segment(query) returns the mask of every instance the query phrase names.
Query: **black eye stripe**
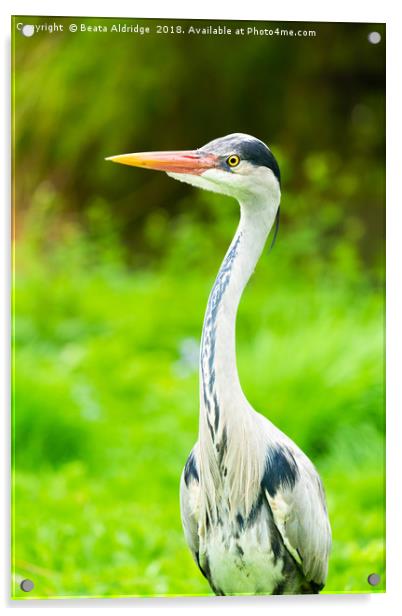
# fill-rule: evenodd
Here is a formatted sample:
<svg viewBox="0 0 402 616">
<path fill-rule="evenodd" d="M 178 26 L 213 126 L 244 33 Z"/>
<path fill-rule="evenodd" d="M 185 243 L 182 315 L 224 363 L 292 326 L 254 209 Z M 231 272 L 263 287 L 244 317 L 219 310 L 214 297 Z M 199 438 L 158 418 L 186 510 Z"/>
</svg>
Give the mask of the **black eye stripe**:
<svg viewBox="0 0 402 616">
<path fill-rule="evenodd" d="M 278 164 L 274 156 L 264 143 L 257 140 L 251 141 L 246 140 L 239 145 L 239 153 L 242 159 L 247 161 L 257 166 L 265 166 L 272 170 L 278 181 L 280 184 L 280 172 Z"/>
<path fill-rule="evenodd" d="M 216 139 L 208 143 L 199 150 L 202 152 L 210 152 L 221 157 L 222 168 L 227 170 L 232 168 L 228 161 L 233 152 L 240 158 L 240 162 L 244 161 L 256 166 L 261 166 L 266 167 L 272 171 L 279 183 L 281 183 L 280 170 L 277 161 L 269 148 L 260 140 L 252 136 L 241 133 L 234 133 L 221 138 Z"/>
</svg>

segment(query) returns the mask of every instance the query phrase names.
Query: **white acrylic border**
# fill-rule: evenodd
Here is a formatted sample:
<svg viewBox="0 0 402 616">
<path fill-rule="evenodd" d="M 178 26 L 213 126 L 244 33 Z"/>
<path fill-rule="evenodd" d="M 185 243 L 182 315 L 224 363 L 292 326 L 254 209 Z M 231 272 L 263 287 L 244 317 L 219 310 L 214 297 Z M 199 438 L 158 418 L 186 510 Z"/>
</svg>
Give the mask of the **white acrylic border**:
<svg viewBox="0 0 402 616">
<path fill-rule="evenodd" d="M 146 17 L 223 19 L 252 19 L 290 21 L 387 22 L 387 284 L 387 593 L 371 595 L 322 595 L 318 597 L 277 597 L 170 599 L 109 599 L 59 600 L 12 602 L 8 599 L 10 574 L 9 547 L 9 496 L 10 492 L 9 469 L 9 364 L 10 360 L 9 343 L 10 241 L 9 237 L 10 219 L 9 211 L 10 195 L 10 141 L 7 136 L 0 151 L 3 205 L 0 279 L 3 283 L 0 319 L 0 334 L 2 343 L 0 388 L 3 411 L 3 454 L 0 458 L 1 469 L 5 478 L 1 511 L 1 557 L 2 602 L 4 607 L 14 609 L 45 608 L 75 610 L 90 610 L 109 607 L 144 611 L 163 609 L 173 614 L 178 610 L 229 610 L 235 613 L 249 607 L 259 613 L 274 609 L 276 613 L 302 616 L 324 610 L 333 611 L 344 610 L 345 615 L 364 611 L 365 616 L 378 616 L 378 610 L 385 610 L 392 614 L 396 606 L 401 604 L 399 595 L 400 557 L 402 546 L 398 506 L 402 425 L 398 404 L 398 387 L 401 370 L 402 328 L 400 323 L 402 312 L 400 266 L 401 262 L 402 205 L 398 200 L 398 194 L 401 159 L 400 153 L 401 131 L 400 111 L 402 105 L 399 75 L 401 51 L 400 22 L 400 8 L 391 0 L 352 3 L 348 0 L 338 0 L 330 5 L 319 0 L 283 0 L 279 3 L 268 4 L 253 0 L 235 5 L 234 0 L 205 0 L 201 3 L 183 3 L 178 0 L 166 2 L 148 0 L 142 4 L 125 0 L 114 0 L 109 6 L 94 3 L 87 0 L 58 0 L 57 4 L 48 0 L 17 0 L 13 2 L 6 0 L 1 6 L 4 59 L 0 65 L 3 96 L 3 109 L 0 134 L 8 136 L 10 132 L 9 80 L 10 76 L 10 16 L 14 14 Z"/>
</svg>

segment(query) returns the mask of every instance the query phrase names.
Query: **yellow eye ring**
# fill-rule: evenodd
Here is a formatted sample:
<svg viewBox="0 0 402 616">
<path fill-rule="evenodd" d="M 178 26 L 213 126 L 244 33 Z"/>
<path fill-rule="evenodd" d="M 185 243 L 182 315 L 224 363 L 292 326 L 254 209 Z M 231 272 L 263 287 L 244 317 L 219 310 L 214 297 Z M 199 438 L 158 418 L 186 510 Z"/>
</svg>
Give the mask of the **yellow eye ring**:
<svg viewBox="0 0 402 616">
<path fill-rule="evenodd" d="M 228 157 L 226 163 L 231 167 L 236 167 L 240 163 L 240 159 L 239 156 L 233 154 Z"/>
</svg>

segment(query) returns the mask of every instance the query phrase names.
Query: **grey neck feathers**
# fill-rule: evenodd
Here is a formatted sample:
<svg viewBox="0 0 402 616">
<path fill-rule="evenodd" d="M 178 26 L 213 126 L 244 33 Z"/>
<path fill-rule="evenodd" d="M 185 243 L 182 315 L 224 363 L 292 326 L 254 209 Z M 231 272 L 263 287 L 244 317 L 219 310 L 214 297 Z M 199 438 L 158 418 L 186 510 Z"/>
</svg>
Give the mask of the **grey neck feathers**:
<svg viewBox="0 0 402 616">
<path fill-rule="evenodd" d="M 269 207 L 241 207 L 240 223 L 222 264 L 210 295 L 204 320 L 200 356 L 200 413 L 199 434 L 200 498 L 199 507 L 201 528 L 207 529 L 209 523 L 216 523 L 219 519 L 221 506 L 228 507 L 227 513 L 233 518 L 240 511 L 247 516 L 251 510 L 263 471 L 261 457 L 257 454 L 262 445 L 260 432 L 253 429 L 253 412 L 242 391 L 236 365 L 235 335 L 236 315 L 242 293 L 252 273 L 264 247 L 268 234 L 273 224 L 280 199 Z"/>
<path fill-rule="evenodd" d="M 201 399 L 200 430 L 200 441 L 205 440 L 214 443 L 221 438 L 226 439 L 230 424 L 247 421 L 247 404 L 239 380 L 236 363 L 235 330 L 237 309 L 244 289 L 252 273 L 264 247 L 269 232 L 274 222 L 278 204 L 273 204 L 271 208 L 253 208 L 241 206 L 241 216 L 238 228 L 221 266 L 209 297 L 203 327 L 200 357 L 200 395 Z"/>
</svg>

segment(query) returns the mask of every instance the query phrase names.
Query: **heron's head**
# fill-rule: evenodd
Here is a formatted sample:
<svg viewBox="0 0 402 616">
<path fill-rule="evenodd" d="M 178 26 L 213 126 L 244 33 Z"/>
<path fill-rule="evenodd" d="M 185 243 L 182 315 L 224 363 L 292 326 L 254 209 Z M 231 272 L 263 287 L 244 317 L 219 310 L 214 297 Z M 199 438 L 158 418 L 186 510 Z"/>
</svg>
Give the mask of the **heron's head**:
<svg viewBox="0 0 402 616">
<path fill-rule="evenodd" d="M 231 196 L 242 202 L 247 202 L 251 200 L 266 201 L 267 197 L 279 203 L 280 195 L 280 173 L 278 163 L 269 148 L 260 140 L 252 136 L 240 133 L 235 133 L 224 137 L 213 140 L 199 149 L 182 151 L 149 152 L 128 154 L 109 157 L 107 160 L 124 164 L 151 169 L 164 171 L 171 177 L 201 188 Z"/>
</svg>

